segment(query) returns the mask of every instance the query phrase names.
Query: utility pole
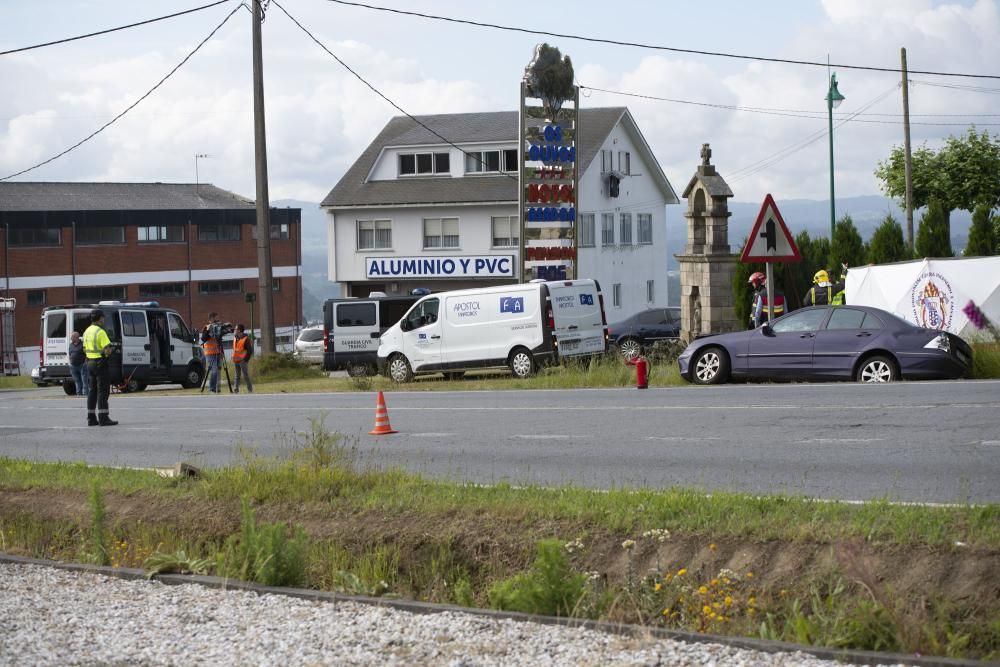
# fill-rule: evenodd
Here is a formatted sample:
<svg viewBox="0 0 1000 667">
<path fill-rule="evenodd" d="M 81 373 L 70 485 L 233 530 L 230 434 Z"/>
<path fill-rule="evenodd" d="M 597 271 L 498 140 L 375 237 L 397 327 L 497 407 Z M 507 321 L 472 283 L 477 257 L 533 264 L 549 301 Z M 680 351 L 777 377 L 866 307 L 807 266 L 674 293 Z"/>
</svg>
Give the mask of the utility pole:
<svg viewBox="0 0 1000 667">
<path fill-rule="evenodd" d="M 912 251 L 914 247 L 913 207 L 912 162 L 910 132 L 907 61 L 906 50 L 904 46 L 901 50 L 902 91 L 904 142 L 904 161 L 905 195 L 906 237 L 908 247 Z"/>
<path fill-rule="evenodd" d="M 275 339 L 270 244 L 269 205 L 264 104 L 261 38 L 261 25 L 263 21 L 263 13 L 260 0 L 252 0 L 253 9 L 252 26 L 252 43 L 256 190 L 257 251 L 258 263 L 258 298 L 261 332 L 259 349 L 263 353 L 272 353 L 276 351 Z"/>
</svg>

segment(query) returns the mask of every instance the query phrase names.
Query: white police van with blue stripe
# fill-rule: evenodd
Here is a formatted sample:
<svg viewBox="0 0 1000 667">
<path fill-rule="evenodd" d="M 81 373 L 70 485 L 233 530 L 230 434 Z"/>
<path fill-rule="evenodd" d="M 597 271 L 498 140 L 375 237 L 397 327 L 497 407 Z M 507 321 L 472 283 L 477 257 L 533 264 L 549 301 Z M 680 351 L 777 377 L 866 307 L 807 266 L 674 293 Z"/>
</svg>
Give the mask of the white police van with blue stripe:
<svg viewBox="0 0 1000 667">
<path fill-rule="evenodd" d="M 508 367 L 516 377 L 529 377 L 542 365 L 557 363 L 564 358 L 603 355 L 607 349 L 607 326 L 599 284 L 594 280 L 569 280 L 565 281 L 537 281 L 529 283 L 436 293 L 423 297 L 393 326 L 379 337 L 378 368 L 396 382 L 407 382 L 416 374 L 444 373 L 446 377 L 457 378 L 469 370 Z"/>
</svg>

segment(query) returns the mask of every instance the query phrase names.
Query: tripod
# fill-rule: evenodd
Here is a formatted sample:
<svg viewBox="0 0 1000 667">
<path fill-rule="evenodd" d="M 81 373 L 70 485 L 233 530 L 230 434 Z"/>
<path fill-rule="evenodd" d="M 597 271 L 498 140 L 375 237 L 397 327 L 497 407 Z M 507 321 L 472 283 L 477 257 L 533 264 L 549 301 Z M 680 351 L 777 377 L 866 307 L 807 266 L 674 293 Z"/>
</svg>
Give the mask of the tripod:
<svg viewBox="0 0 1000 667">
<path fill-rule="evenodd" d="M 233 393 L 232 381 L 224 353 L 220 353 L 220 366 L 225 375 L 227 385 L 230 393 Z M 208 382 L 209 376 L 210 374 L 206 366 L 206 369 L 200 391 L 203 393 Z"/>
</svg>

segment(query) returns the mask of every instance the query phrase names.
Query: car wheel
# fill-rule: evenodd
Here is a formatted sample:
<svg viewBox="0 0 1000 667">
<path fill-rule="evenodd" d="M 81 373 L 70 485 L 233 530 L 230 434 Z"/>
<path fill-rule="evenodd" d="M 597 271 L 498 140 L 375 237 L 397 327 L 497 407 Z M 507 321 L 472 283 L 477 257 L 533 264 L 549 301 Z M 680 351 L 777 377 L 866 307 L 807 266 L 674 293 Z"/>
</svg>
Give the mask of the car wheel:
<svg viewBox="0 0 1000 667">
<path fill-rule="evenodd" d="M 888 357 L 879 355 L 868 358 L 859 366 L 856 376 L 857 382 L 870 383 L 882 383 L 896 381 L 898 378 L 893 360 Z"/>
<path fill-rule="evenodd" d="M 690 374 L 693 382 L 700 385 L 718 384 L 727 381 L 729 372 L 729 363 L 728 358 L 720 348 L 714 347 L 709 347 L 698 352 L 691 362 Z"/>
<path fill-rule="evenodd" d="M 509 358 L 509 366 L 513 374 L 517 378 L 522 379 L 532 376 L 535 372 L 536 368 L 534 359 L 530 352 L 524 348 L 516 348 L 511 354 Z"/>
<path fill-rule="evenodd" d="M 67 380 L 62 383 L 62 386 L 66 394 L 71 396 L 76 395 L 76 387 L 74 382 Z"/>
<path fill-rule="evenodd" d="M 443 375 L 445 379 L 450 381 L 453 380 L 459 380 L 465 375 L 465 371 L 450 371 L 448 372 L 444 372 Z"/>
<path fill-rule="evenodd" d="M 203 380 L 203 372 L 200 366 L 191 366 L 188 367 L 184 380 L 181 382 L 181 386 L 186 389 L 198 388 L 201 384 Z"/>
<path fill-rule="evenodd" d="M 639 341 L 633 338 L 625 338 L 619 344 L 619 348 L 623 357 L 627 360 L 635 359 L 642 354 L 642 347 Z"/>
<path fill-rule="evenodd" d="M 387 369 L 389 377 L 394 381 L 400 383 L 410 382 L 413 377 L 411 366 L 403 354 L 395 354 L 390 358 Z"/>
<path fill-rule="evenodd" d="M 370 368 L 367 364 L 361 363 L 355 363 L 348 366 L 347 370 L 349 377 L 364 377 L 370 375 Z"/>
<path fill-rule="evenodd" d="M 123 386 L 123 393 L 134 393 L 140 391 L 139 387 L 142 386 L 140 382 L 134 379 L 128 379 Z"/>
</svg>

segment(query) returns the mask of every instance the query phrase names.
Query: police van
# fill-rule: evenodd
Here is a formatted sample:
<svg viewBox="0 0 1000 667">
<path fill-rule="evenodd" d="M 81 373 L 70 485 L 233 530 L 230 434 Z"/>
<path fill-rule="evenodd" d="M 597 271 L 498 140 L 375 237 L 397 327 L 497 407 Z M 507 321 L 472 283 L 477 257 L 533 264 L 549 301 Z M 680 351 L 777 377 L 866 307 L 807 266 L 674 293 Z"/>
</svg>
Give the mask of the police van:
<svg viewBox="0 0 1000 667">
<path fill-rule="evenodd" d="M 31 379 L 38 385 L 62 385 L 66 394 L 76 394 L 75 384 L 69 369 L 68 348 L 72 332 L 76 331 L 82 336 L 91 323 L 90 314 L 95 309 L 101 309 L 105 316 L 104 327 L 111 341 L 112 353 L 109 359 L 109 367 L 112 384 L 122 386 L 125 391 L 141 391 L 151 384 L 179 384 L 186 389 L 200 386 L 204 376 L 204 361 L 196 333 L 189 328 L 176 310 L 160 307 L 157 302 L 126 303 L 107 301 L 89 305 L 50 306 L 42 311 L 38 374 Z"/>
<path fill-rule="evenodd" d="M 329 299 L 324 302 L 324 341 L 323 368 L 328 371 L 347 370 L 349 375 L 356 377 L 374 374 L 377 366 L 377 353 L 381 334 L 398 321 L 422 295 L 387 296 L 383 293 L 373 292 L 366 298 Z"/>
<path fill-rule="evenodd" d="M 582 358 L 606 354 L 608 342 L 607 325 L 599 283 L 594 280 L 570 280 L 566 281 L 534 281 L 530 283 L 446 292 L 425 296 L 410 309 L 399 322 L 382 334 L 378 351 L 379 369 L 397 382 L 408 382 L 414 375 L 439 372 L 453 378 L 475 369 L 508 367 L 516 377 L 529 377 L 541 366 L 555 363 L 568 358 Z"/>
</svg>

